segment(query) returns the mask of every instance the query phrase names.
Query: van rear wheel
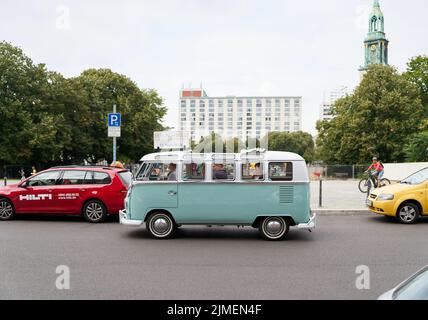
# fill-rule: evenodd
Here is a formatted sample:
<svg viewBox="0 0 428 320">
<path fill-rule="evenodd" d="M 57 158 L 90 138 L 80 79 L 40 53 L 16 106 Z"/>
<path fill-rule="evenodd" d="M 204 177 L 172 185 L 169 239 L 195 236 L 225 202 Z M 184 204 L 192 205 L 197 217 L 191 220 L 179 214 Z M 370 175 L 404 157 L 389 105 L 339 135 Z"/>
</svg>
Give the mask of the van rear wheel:
<svg viewBox="0 0 428 320">
<path fill-rule="evenodd" d="M 259 231 L 263 239 L 271 241 L 279 241 L 284 239 L 287 235 L 289 231 L 290 224 L 287 219 L 285 219 L 282 217 L 265 217 L 262 221 L 259 227 Z"/>
<path fill-rule="evenodd" d="M 146 228 L 152 237 L 156 239 L 168 239 L 173 237 L 177 229 L 176 223 L 171 217 L 171 216 L 166 213 L 160 212 L 154 212 L 149 217 L 146 224 L 147 228 Z"/>
</svg>

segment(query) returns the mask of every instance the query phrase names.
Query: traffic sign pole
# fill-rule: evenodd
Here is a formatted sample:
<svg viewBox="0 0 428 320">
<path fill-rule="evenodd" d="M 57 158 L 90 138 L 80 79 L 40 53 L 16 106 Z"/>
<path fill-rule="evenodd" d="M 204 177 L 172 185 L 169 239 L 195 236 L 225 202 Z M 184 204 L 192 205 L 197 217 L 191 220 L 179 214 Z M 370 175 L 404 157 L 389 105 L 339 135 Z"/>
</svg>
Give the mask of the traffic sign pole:
<svg viewBox="0 0 428 320">
<path fill-rule="evenodd" d="M 117 138 L 115 137 L 113 137 L 113 162 L 114 166 L 116 164 L 117 152 Z M 115 115 L 117 111 L 116 109 L 116 105 L 113 105 L 113 112 Z"/>
</svg>

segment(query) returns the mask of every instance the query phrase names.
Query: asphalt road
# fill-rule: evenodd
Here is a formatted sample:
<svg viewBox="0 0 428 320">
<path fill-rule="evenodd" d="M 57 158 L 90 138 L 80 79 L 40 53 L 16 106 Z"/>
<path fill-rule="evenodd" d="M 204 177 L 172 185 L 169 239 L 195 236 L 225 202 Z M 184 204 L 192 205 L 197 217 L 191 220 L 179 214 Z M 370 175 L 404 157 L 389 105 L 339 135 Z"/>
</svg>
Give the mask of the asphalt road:
<svg viewBox="0 0 428 320">
<path fill-rule="evenodd" d="M 428 263 L 428 220 L 412 226 L 403 226 L 385 218 L 371 215 L 352 216 L 319 216 L 319 228 L 314 232 L 291 230 L 288 240 L 281 242 L 265 242 L 260 239 L 255 229 L 188 227 L 180 230 L 177 239 L 164 241 L 150 239 L 143 228 L 137 229 L 121 226 L 114 221 L 98 225 L 92 225 L 75 218 L 21 218 L 16 221 L 0 222 L 0 299 L 373 299 Z M 367 265 L 370 269 L 370 290 L 358 290 L 355 285 L 356 269 L 360 265 Z M 57 276 L 55 272 L 58 265 L 67 265 L 70 269 L 70 290 L 57 290 L 55 284 Z"/>
</svg>

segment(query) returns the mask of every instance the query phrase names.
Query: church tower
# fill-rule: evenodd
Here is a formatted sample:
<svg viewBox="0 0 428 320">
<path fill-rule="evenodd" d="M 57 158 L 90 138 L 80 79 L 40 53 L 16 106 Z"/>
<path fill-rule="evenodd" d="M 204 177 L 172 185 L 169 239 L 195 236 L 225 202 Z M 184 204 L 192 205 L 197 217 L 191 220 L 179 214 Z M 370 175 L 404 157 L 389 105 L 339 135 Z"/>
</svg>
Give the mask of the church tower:
<svg viewBox="0 0 428 320">
<path fill-rule="evenodd" d="M 367 70 L 369 65 L 376 64 L 388 65 L 388 47 L 389 41 L 386 39 L 384 19 L 384 16 L 381 10 L 379 0 L 374 0 L 373 9 L 370 15 L 369 22 L 369 31 L 367 36 L 364 42 L 365 50 L 365 59 L 364 64 L 359 70 L 363 75 Z"/>
</svg>

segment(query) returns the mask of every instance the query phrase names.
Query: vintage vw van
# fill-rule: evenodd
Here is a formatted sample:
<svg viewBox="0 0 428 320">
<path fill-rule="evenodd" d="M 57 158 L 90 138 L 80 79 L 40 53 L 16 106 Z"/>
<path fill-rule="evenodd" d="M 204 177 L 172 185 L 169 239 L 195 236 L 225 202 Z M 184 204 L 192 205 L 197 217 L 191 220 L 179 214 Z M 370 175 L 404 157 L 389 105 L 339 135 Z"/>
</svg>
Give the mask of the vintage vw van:
<svg viewBox="0 0 428 320">
<path fill-rule="evenodd" d="M 177 228 L 186 225 L 223 226 L 227 225 L 248 226 L 259 229 L 262 237 L 267 240 L 282 240 L 287 234 L 290 227 L 311 230 L 315 228 L 315 215 L 311 214 L 308 170 L 304 159 L 298 155 L 291 153 L 254 150 L 233 154 L 197 154 L 189 152 L 178 152 L 150 154 L 143 157 L 141 166 L 129 191 L 125 200 L 125 208 L 120 214 L 120 224 L 138 226 L 146 222 L 146 229 L 155 238 L 169 238 L 173 236 Z"/>
</svg>

